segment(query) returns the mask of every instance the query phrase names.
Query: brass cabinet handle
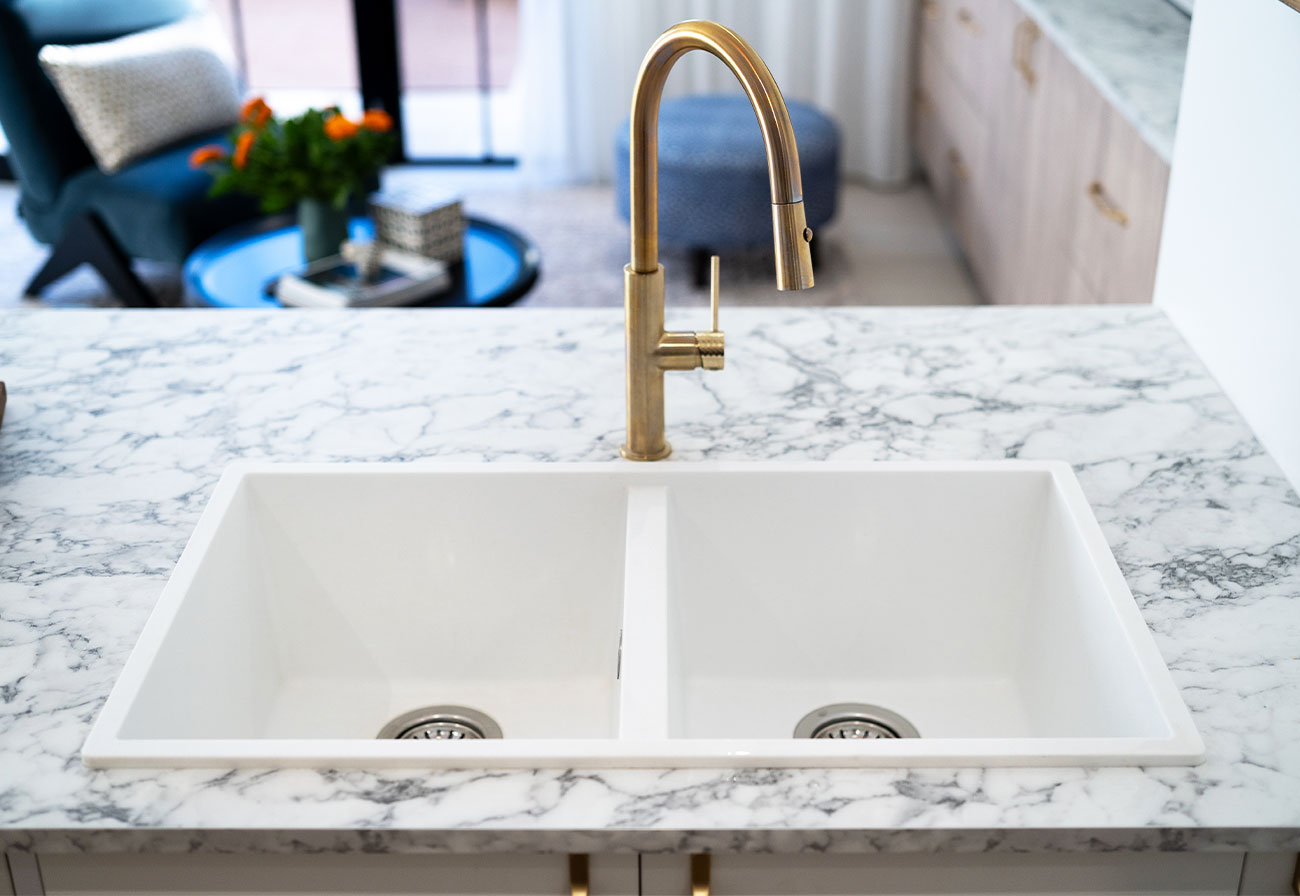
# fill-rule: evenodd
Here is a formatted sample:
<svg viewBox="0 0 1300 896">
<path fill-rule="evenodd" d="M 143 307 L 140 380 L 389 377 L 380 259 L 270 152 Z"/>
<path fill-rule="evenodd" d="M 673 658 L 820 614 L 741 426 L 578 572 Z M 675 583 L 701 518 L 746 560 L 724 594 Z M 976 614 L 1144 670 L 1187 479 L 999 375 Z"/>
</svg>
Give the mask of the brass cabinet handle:
<svg viewBox="0 0 1300 896">
<path fill-rule="evenodd" d="M 589 896 L 589 856 L 585 854 L 569 854 L 569 871 L 571 891 L 571 896 Z"/>
<path fill-rule="evenodd" d="M 1122 227 L 1127 227 L 1129 220 L 1127 215 L 1112 199 L 1107 193 L 1101 181 L 1094 181 L 1088 186 L 1087 193 L 1103 216 Z"/>
<path fill-rule="evenodd" d="M 1031 57 L 1033 45 L 1041 37 L 1041 30 L 1034 20 L 1026 18 L 1016 25 L 1013 42 L 1013 66 L 1021 75 L 1029 87 L 1033 87 L 1037 80 L 1037 74 L 1032 66 Z"/>
<path fill-rule="evenodd" d="M 915 91 L 915 106 L 916 110 L 919 115 L 927 116 L 931 113 L 932 106 L 928 92 L 922 87 L 917 87 Z"/>
<path fill-rule="evenodd" d="M 709 896 L 711 884 L 710 877 L 710 856 L 703 854 L 690 855 L 690 869 L 692 896 Z"/>
<path fill-rule="evenodd" d="M 956 14 L 957 21 L 973 35 L 980 35 L 983 31 L 982 25 L 975 18 L 968 8 L 964 7 L 960 7 Z"/>
<path fill-rule="evenodd" d="M 959 151 L 955 148 L 950 148 L 947 158 L 952 169 L 958 178 L 964 182 L 969 181 L 970 177 L 970 171 Z"/>
<path fill-rule="evenodd" d="M 935 0 L 924 0 L 922 6 L 923 12 L 926 18 L 931 21 L 938 21 L 942 15 L 942 11 Z"/>
</svg>

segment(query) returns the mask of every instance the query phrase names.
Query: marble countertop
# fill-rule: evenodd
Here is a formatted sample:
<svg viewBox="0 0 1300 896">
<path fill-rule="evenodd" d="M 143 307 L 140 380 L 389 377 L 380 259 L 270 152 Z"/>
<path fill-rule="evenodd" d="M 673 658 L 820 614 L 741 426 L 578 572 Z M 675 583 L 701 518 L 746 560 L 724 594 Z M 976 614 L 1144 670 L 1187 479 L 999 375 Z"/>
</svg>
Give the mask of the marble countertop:
<svg viewBox="0 0 1300 896">
<path fill-rule="evenodd" d="M 1190 17 L 1166 0 L 1017 0 L 1022 9 L 1031 16 L 1113 105 L 1137 128 L 1140 134 L 1166 162 L 1171 162 L 1190 28 Z"/>
<path fill-rule="evenodd" d="M 668 424 L 677 463 L 711 459 L 891 459 L 1062 458 L 1071 462 L 1209 750 L 1204 765 L 1166 768 L 501 771 L 86 770 L 78 751 L 223 468 L 235 458 L 327 461 L 615 461 L 623 418 L 622 310 L 372 311 L 356 312 L 60 311 L 0 313 L 0 375 L 10 390 L 0 455 L 0 844 L 44 850 L 731 850 L 770 851 L 1184 849 L 1300 849 L 1300 500 L 1167 320 L 1156 308 L 728 309 L 728 369 L 668 377 Z"/>
</svg>

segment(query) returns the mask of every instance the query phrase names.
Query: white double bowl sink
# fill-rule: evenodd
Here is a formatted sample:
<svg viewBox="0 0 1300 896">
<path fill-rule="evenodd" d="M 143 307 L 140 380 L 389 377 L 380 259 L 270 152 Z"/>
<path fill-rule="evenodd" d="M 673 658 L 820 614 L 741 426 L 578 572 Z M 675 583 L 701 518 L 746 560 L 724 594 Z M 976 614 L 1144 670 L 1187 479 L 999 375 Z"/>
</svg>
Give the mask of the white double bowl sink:
<svg viewBox="0 0 1300 896">
<path fill-rule="evenodd" d="M 224 474 L 83 750 L 91 766 L 534 767 L 1149 765 L 1199 762 L 1203 745 L 1070 468 L 1061 462 L 816 464 L 236 465 Z M 895 739 L 795 739 L 794 727 L 812 709 L 841 702 L 870 704 L 904 716 L 921 736 Z M 447 704 L 474 707 L 499 723 L 502 739 L 396 740 L 376 737 L 389 720 L 422 707 Z"/>
</svg>

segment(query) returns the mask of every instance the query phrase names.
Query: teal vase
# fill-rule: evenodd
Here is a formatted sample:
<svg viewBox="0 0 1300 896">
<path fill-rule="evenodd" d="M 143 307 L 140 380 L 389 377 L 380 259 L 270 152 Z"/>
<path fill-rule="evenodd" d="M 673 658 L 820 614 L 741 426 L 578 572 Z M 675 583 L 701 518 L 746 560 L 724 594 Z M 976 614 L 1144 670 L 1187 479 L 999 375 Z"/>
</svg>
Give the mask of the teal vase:
<svg viewBox="0 0 1300 896">
<path fill-rule="evenodd" d="M 298 224 L 302 234 L 304 259 L 309 263 L 338 254 L 342 243 L 348 236 L 348 212 L 346 208 L 336 208 L 332 203 L 315 199 L 305 198 L 298 202 Z"/>
</svg>

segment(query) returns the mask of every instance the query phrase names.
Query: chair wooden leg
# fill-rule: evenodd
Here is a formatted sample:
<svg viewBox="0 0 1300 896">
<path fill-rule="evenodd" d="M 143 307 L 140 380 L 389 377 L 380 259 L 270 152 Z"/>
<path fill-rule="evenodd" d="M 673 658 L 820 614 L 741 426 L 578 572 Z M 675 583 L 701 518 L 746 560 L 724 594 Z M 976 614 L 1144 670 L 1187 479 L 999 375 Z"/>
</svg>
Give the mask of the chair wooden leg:
<svg viewBox="0 0 1300 896">
<path fill-rule="evenodd" d="M 114 295 L 128 307 L 159 307 L 158 299 L 140 280 L 132 268 L 130 258 L 118 245 L 103 223 L 96 216 L 87 214 L 74 219 L 57 244 L 52 248 L 49 258 L 24 289 L 27 296 L 38 296 L 45 288 L 83 264 L 90 264 L 99 274 Z"/>
</svg>

